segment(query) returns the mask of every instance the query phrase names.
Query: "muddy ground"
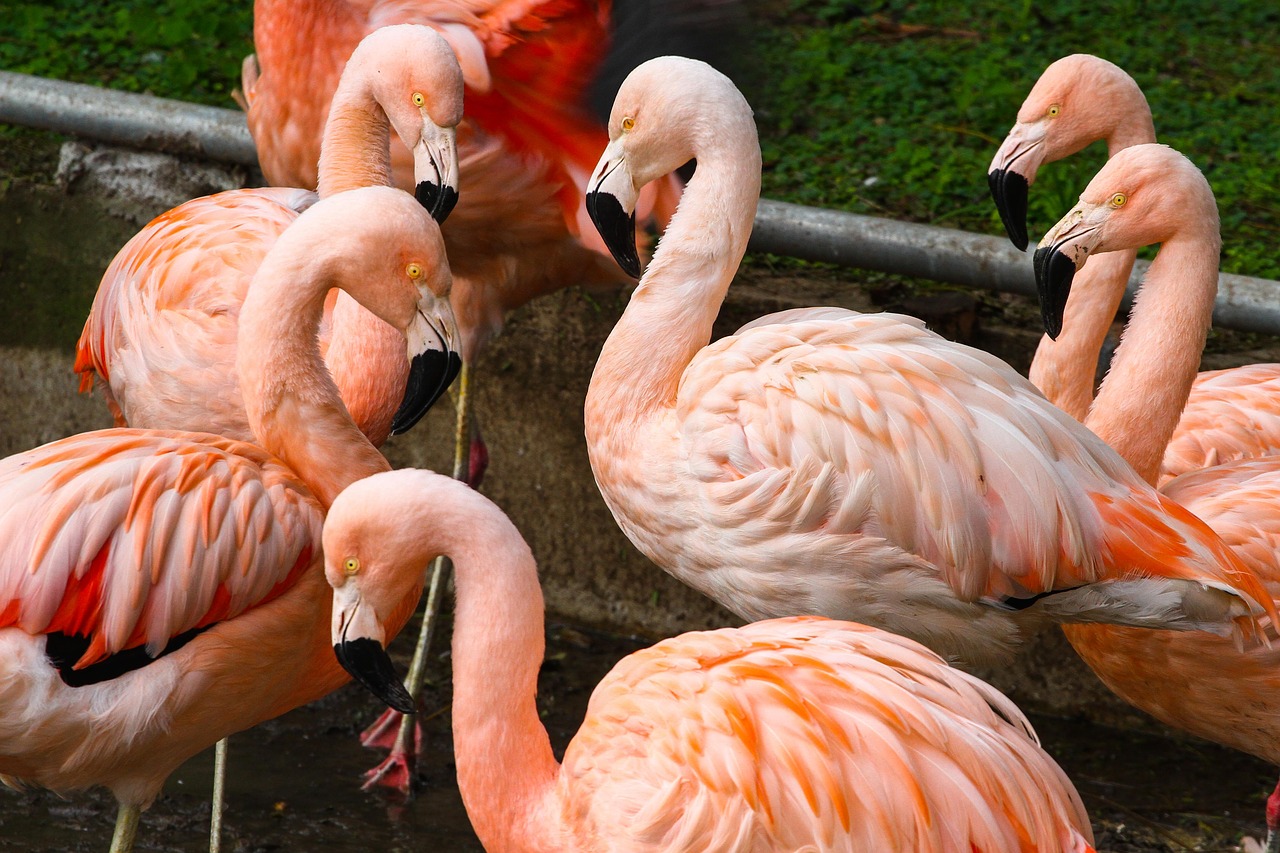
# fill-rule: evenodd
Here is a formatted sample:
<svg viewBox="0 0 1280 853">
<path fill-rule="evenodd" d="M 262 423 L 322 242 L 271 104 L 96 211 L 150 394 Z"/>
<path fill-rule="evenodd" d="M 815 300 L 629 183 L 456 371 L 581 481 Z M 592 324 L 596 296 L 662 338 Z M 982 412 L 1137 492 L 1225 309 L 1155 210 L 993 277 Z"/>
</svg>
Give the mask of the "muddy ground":
<svg viewBox="0 0 1280 853">
<path fill-rule="evenodd" d="M 568 290 L 517 312 L 478 368 L 477 408 L 493 458 L 483 490 L 511 515 L 537 555 L 550 614 L 584 628 L 555 628 L 541 687 L 547 723 L 559 748 L 576 727 L 591 688 L 616 659 L 637 645 L 599 628 L 652 639 L 685 630 L 735 623 L 733 617 L 654 568 L 621 535 L 594 488 L 581 436 L 582 402 L 594 357 L 625 303 L 625 295 Z M 1047 746 L 1077 783 L 1096 822 L 1100 850 L 1224 850 L 1244 831 L 1260 832 L 1263 802 L 1275 779 L 1272 768 L 1234 752 L 1176 736 L 1109 696 L 1054 631 L 1032 639 L 1014 666 L 982 673 L 1033 715 Z M 454 789 L 448 737 L 447 661 L 438 659 L 427 698 L 429 742 L 421 770 L 423 793 L 406 805 L 358 789 L 358 777 L 375 759 L 355 742 L 355 732 L 377 714 L 372 702 L 353 687 L 233 740 L 227 849 L 242 851 L 477 849 Z M 34 154 L 24 176 L 0 179 L 0 451 L 5 455 L 75 432 L 110 424 L 99 400 L 75 394 L 70 352 L 105 264 L 137 227 L 142 205 L 167 206 L 163 198 L 140 201 L 94 184 L 83 172 L 53 181 L 56 156 Z M 964 291 L 857 271 L 804 267 L 776 258 L 752 257 L 735 283 L 715 330 L 718 336 L 765 312 L 796 306 L 835 304 L 861 310 L 896 310 L 923 316 L 937 331 L 990 350 L 1025 372 L 1036 340 L 1037 308 L 1021 297 Z M 115 808 L 104 795 L 82 795 L 67 802 L 46 793 L 0 794 L 0 850 L 106 850 Z M 161 801 L 145 817 L 138 850 L 204 850 L 210 756 L 203 754 L 173 776 Z M 394 464 L 448 469 L 452 440 L 451 412 L 439 407 L 422 425 L 384 448 Z M 1280 342 L 1259 336 L 1214 332 L 1204 367 L 1280 360 Z M 0 167 L 14 161 L 13 151 L 0 144 Z"/>
</svg>

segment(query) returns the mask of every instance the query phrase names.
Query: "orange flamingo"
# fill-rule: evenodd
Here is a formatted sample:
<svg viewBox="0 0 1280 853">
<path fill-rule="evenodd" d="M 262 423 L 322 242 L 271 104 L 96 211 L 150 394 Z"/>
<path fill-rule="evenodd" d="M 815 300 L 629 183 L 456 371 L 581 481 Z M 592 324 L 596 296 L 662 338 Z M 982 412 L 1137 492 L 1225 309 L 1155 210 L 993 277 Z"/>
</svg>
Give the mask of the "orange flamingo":
<svg viewBox="0 0 1280 853">
<path fill-rule="evenodd" d="M 1116 154 L 1082 193 L 1080 202 L 1047 234 L 1036 254 L 1041 291 L 1053 299 L 1067 289 L 1076 268 L 1097 254 L 1161 243 L 1087 423 L 1134 463 L 1154 474 L 1195 374 L 1216 294 L 1220 243 L 1217 208 L 1209 184 L 1191 162 L 1172 149 L 1148 143 Z M 1210 635 L 1131 630 L 1114 626 L 1065 626 L 1068 638 L 1084 661 L 1122 698 L 1170 725 L 1280 764 L 1280 651 L 1243 651 Z M 1280 456 L 1244 460 L 1188 473 L 1167 481 L 1160 490 L 1204 520 L 1265 583 L 1274 600 L 1280 601 L 1280 523 L 1274 510 L 1280 500 Z M 1268 851 L 1280 851 L 1280 784 L 1267 803 Z"/>
<path fill-rule="evenodd" d="M 271 183 L 313 186 L 321 123 L 340 71 L 353 46 L 366 33 L 392 23 L 413 23 L 435 27 L 456 51 L 466 86 L 466 119 L 459 128 L 461 202 L 443 229 L 454 279 L 452 299 L 461 335 L 462 369 L 458 378 L 455 474 L 477 487 L 489 459 L 472 409 L 471 374 L 486 343 L 501 331 L 504 315 L 540 295 L 571 285 L 618 287 L 627 282 L 592 228 L 584 208 L 583 185 L 607 136 L 586 108 L 587 93 L 609 41 L 610 1 L 601 0 L 256 0 L 254 10 L 255 56 L 245 60 L 243 82 L 250 126 L 265 175 Z M 366 785 L 381 784 L 409 791 L 416 737 L 408 722 L 390 711 L 364 733 L 364 744 L 390 748 L 390 756 L 369 774 Z M 440 597 L 431 593 L 410 675 L 410 691 L 416 695 Z M 652 187 L 640 207 L 642 217 L 672 209 L 679 185 L 673 177 Z M 397 186 L 409 188 L 408 153 L 396 145 L 393 160 Z M 443 564 L 432 569 L 432 591 L 447 583 Z"/>
<path fill-rule="evenodd" d="M 1019 110 L 1018 119 L 992 161 L 988 177 L 993 196 L 1012 241 L 1022 250 L 1028 245 L 1025 222 L 1027 190 L 1041 165 L 1069 156 L 1095 141 L 1105 139 L 1111 156 L 1128 146 L 1156 141 L 1150 109 L 1137 84 L 1122 69 L 1096 56 L 1077 54 L 1060 59 L 1046 69 Z M 1205 372 L 1196 376 L 1181 417 L 1163 453 L 1158 482 L 1165 482 L 1178 474 L 1232 460 L 1280 454 L 1280 364 L 1269 363 Z M 1108 252 L 1092 260 L 1075 275 L 1070 289 L 1043 303 L 1047 333 L 1039 345 L 1029 374 L 1032 382 L 1065 411 L 1086 424 L 1093 398 L 1096 357 L 1118 308 L 1136 256 L 1135 249 Z"/>
<path fill-rule="evenodd" d="M 414 355 L 446 346 L 455 334 L 447 301 L 449 278 L 438 228 L 410 196 L 389 188 L 363 188 L 319 201 L 282 234 L 259 266 L 242 308 L 238 369 L 245 389 L 250 427 L 263 447 L 203 433 L 118 429 L 82 434 L 0 461 L 0 649 L 0 778 L 10 784 L 36 784 L 62 793 L 101 784 L 121 803 L 112 852 L 131 849 L 140 811 L 157 796 L 166 777 L 184 761 L 215 741 L 324 695 L 347 681 L 331 652 L 328 633 L 329 591 L 320 572 L 319 533 L 324 510 L 351 481 L 390 467 L 350 420 L 320 359 L 315 336 L 328 289 L 344 288 L 402 335 Z M 416 604 L 416 592 L 407 595 L 381 629 L 388 638 L 401 628 Z"/>
<path fill-rule="evenodd" d="M 238 318 L 253 275 L 280 235 L 318 196 L 306 190 L 268 188 L 231 191 L 192 200 L 156 218 L 126 244 L 106 271 L 78 345 L 76 367 L 86 391 L 96 376 L 120 426 L 214 432 L 244 441 L 253 440 L 235 367 Z M 390 184 L 390 127 L 414 150 L 419 197 L 439 219 L 447 214 L 458 183 L 455 128 L 462 114 L 462 73 L 447 43 L 430 27 L 389 27 L 368 36 L 353 54 L 336 95 L 320 161 L 320 197 L 326 197 L 357 187 Z M 322 327 L 322 350 L 343 399 L 361 429 L 375 445 L 413 424 L 403 415 L 395 417 L 409 371 L 401 336 L 342 292 L 335 292 Z"/>
<path fill-rule="evenodd" d="M 599 357 L 586 400 L 586 435 L 591 463 L 604 499 L 633 543 L 655 563 L 747 619 L 813 613 L 874 624 L 970 661 L 1012 649 L 1022 620 L 1115 621 L 1139 627 L 1201 627 L 1222 633 L 1229 615 L 1243 612 L 1226 591 L 1236 589 L 1272 613 L 1271 597 L 1243 563 L 1197 519 L 1147 485 L 1105 444 L 1051 404 L 1011 368 L 991 356 L 933 335 L 909 318 L 828 308 L 789 311 L 764 317 L 707 347 L 713 319 L 745 249 L 759 192 L 760 158 L 750 108 L 728 79 L 701 63 L 669 57 L 639 66 L 620 90 L 610 121 L 610 141 L 591 180 L 589 197 L 599 228 L 626 268 L 640 270 L 627 219 L 640 185 L 695 156 L 699 165 L 641 283 Z"/>
<path fill-rule="evenodd" d="M 558 764 L 534 701 L 544 648 L 543 603 L 535 562 L 527 544 L 498 507 L 458 482 L 427 471 L 404 469 L 353 483 L 334 503 L 323 532 L 326 577 L 334 588 L 332 643 L 355 677 L 391 702 L 404 700 L 384 649 L 383 623 L 420 584 L 423 564 L 437 553 L 449 554 L 456 563 L 457 612 L 453 640 L 453 733 L 459 788 L 474 828 L 487 851 L 738 851 L 982 851 L 1091 850 L 1091 831 L 1080 798 L 1063 772 L 1041 748 L 1028 722 L 1007 698 L 912 641 L 857 624 L 814 618 L 779 619 L 733 629 L 683 634 L 623 659 L 592 693 L 586 718 Z"/>
</svg>

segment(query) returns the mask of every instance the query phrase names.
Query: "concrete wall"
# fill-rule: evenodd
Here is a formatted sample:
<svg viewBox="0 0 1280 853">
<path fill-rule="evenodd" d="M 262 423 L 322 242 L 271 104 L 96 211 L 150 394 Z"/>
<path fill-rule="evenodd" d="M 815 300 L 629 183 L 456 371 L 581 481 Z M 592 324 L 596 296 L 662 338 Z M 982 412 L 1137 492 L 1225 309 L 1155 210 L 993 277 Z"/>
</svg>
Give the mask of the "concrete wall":
<svg viewBox="0 0 1280 853">
<path fill-rule="evenodd" d="M 563 617 L 653 637 L 734 623 L 735 618 L 642 559 L 618 529 L 595 488 L 581 435 L 583 401 L 594 359 L 626 302 L 624 294 L 586 295 L 574 289 L 557 294 L 512 314 L 503 334 L 486 354 L 477 372 L 477 411 L 492 457 L 483 490 L 508 512 L 530 543 L 539 561 L 549 609 Z M 71 433 L 110 425 L 100 400 L 76 394 L 71 352 L 103 268 L 141 221 L 188 197 L 239 183 L 243 174 L 196 172 L 179 163 L 176 168 L 80 151 L 64 158 L 62 186 L 19 181 L 0 186 L 0 316 L 6 327 L 0 354 L 0 448 L 6 455 Z M 1054 629 L 1031 641 L 1014 666 L 983 674 L 1030 709 L 1082 714 L 1106 721 L 1142 725 L 1141 718 L 1104 691 Z M 855 271 L 779 273 L 758 259 L 735 281 L 715 332 L 720 335 L 763 313 L 789 306 L 833 304 L 863 310 L 876 309 Z M 408 435 L 393 439 L 384 450 L 393 463 L 450 470 L 453 414 L 447 405 L 436 410 Z M 1025 370 L 1035 333 L 975 329 L 971 298 L 929 319 L 945 332 L 951 326 Z M 159 192 L 147 175 L 184 176 L 202 176 Z M 931 305 L 904 306 L 925 312 Z"/>
</svg>

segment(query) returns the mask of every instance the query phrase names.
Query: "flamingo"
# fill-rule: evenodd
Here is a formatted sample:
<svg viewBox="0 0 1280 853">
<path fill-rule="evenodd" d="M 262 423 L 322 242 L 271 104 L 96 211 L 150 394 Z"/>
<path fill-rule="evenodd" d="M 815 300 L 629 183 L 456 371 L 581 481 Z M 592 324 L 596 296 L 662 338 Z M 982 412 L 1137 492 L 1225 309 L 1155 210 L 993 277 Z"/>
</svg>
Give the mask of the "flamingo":
<svg viewBox="0 0 1280 853">
<path fill-rule="evenodd" d="M 1132 78 L 1116 65 L 1091 55 L 1079 54 L 1063 58 L 1048 66 L 1020 108 L 1017 121 L 995 155 L 988 174 L 991 191 L 1011 240 L 1021 249 L 1027 248 L 1026 215 L 1027 191 L 1041 165 L 1069 156 L 1095 141 L 1106 139 L 1110 156 L 1129 146 L 1156 142 L 1149 104 Z M 1167 482 L 1178 474 L 1232 460 L 1280 454 L 1280 364 L 1266 363 L 1198 373 L 1171 439 L 1165 444 L 1157 482 Z M 1126 288 L 1137 249 L 1107 252 L 1078 271 L 1070 290 L 1043 304 L 1047 335 L 1040 341 L 1030 372 L 1031 381 L 1051 400 L 1081 422 L 1089 423 L 1097 355 Z"/>
<path fill-rule="evenodd" d="M 489 458 L 472 405 L 472 374 L 485 345 L 502 330 L 504 315 L 540 295 L 571 285 L 618 287 L 628 282 L 592 228 L 584 208 L 583 186 L 607 135 L 587 109 L 587 94 L 609 41 L 610 0 L 254 0 L 254 55 L 244 61 L 243 86 L 250 130 L 256 142 L 263 171 L 270 182 L 312 187 L 322 119 L 339 72 L 352 48 L 365 33 L 395 22 L 432 26 L 454 47 L 466 87 L 466 119 L 459 128 L 460 182 L 466 194 L 443 230 L 454 280 L 452 299 L 461 335 L 462 368 L 457 382 L 454 474 L 478 487 Z M 379 784 L 409 793 L 418 731 L 390 711 L 363 732 L 363 744 L 390 749 L 388 758 L 366 776 L 366 786 Z M 410 692 L 417 696 L 448 568 L 443 563 L 433 568 L 427 607 L 410 675 Z M 653 211 L 660 217 L 674 207 L 680 183 L 673 177 L 651 188 L 641 206 L 642 217 Z M 410 187 L 406 152 L 397 146 L 392 153 L 396 185 Z"/>
<path fill-rule="evenodd" d="M 453 736 L 460 793 L 480 841 L 490 853 L 698 850 L 713 853 L 813 850 L 836 851 L 1092 851 L 1089 822 L 1073 785 L 1039 745 L 1030 725 L 1009 699 L 910 640 L 854 623 L 804 617 L 680 635 L 622 659 L 593 692 L 583 724 L 557 764 L 534 700 L 544 648 L 542 595 L 531 550 L 499 508 L 465 485 L 429 471 L 402 469 L 354 483 L 335 500 L 323 531 L 326 576 L 333 588 L 332 642 L 354 677 L 397 705 L 404 697 L 386 654 L 382 624 L 421 583 L 422 566 L 437 553 L 451 554 L 456 564 L 456 617 L 453 640 Z"/>
<path fill-rule="evenodd" d="M 253 441 L 235 365 L 238 319 L 252 276 L 279 237 L 319 196 L 301 189 L 268 188 L 230 191 L 189 201 L 154 219 L 123 247 L 105 272 L 77 348 L 76 368 L 85 391 L 97 380 L 120 426 L 214 432 L 244 441 Z M 457 192 L 456 126 L 462 113 L 462 73 L 449 46 L 433 29 L 417 26 L 387 27 L 366 37 L 352 55 L 335 99 L 320 160 L 320 198 L 358 187 L 390 184 L 389 128 L 414 150 L 417 195 L 439 220 L 447 216 Z M 395 417 L 409 371 L 399 334 L 339 291 L 322 324 L 322 349 L 346 406 L 375 446 L 413 424 L 403 416 Z"/>
<path fill-rule="evenodd" d="M 729 80 L 703 63 L 670 57 L 640 65 L 622 85 L 610 119 L 610 140 L 591 179 L 588 197 L 600 230 L 626 269 L 640 272 L 628 221 L 638 187 L 695 156 L 699 166 L 631 301 L 601 351 L 588 391 L 585 415 L 589 458 L 604 500 L 631 541 L 656 564 L 748 620 L 811 613 L 863 622 L 911 637 L 947 655 L 974 661 L 1011 651 L 1024 618 L 1119 622 L 1136 626 L 1222 629 L 1243 609 L 1229 601 L 1233 587 L 1271 612 L 1271 599 L 1251 572 L 1197 519 L 1144 483 L 1107 445 L 1048 402 L 1009 366 L 989 355 L 931 334 L 910 318 L 826 308 L 793 310 L 763 317 L 707 347 L 712 322 L 745 249 L 759 192 L 760 155 L 750 108 Z"/>
<path fill-rule="evenodd" d="M 330 594 L 322 576 L 319 536 L 324 509 L 353 480 L 390 468 L 348 416 L 320 359 L 315 336 L 328 289 L 341 286 L 405 338 L 413 355 L 448 346 L 456 334 L 447 298 L 450 283 L 439 230 L 413 198 L 393 188 L 352 189 L 316 203 L 279 237 L 256 271 L 242 310 L 238 369 L 245 388 L 249 423 L 261 446 L 203 433 L 126 429 L 85 433 L 6 458 L 0 471 L 0 777 L 8 784 L 37 785 L 64 793 L 101 784 L 112 791 L 120 805 L 112 852 L 131 850 L 140 812 L 159 794 L 165 778 L 185 760 L 227 735 L 323 696 L 348 680 L 332 656 L 327 629 Z M 417 601 L 410 591 L 381 629 L 388 638 L 402 627 Z M 414 360 L 419 378 L 442 384 L 441 361 Z M 436 376 L 420 376 L 434 363 Z"/>
<path fill-rule="evenodd" d="M 1198 365 L 1216 294 L 1220 242 L 1217 210 L 1209 183 L 1187 158 L 1167 147 L 1147 143 L 1116 154 L 1083 191 L 1080 201 L 1045 237 L 1036 253 L 1041 292 L 1054 299 L 1069 288 L 1074 271 L 1095 255 L 1160 243 L 1161 248 L 1145 279 L 1109 373 L 1101 387 L 1087 423 L 1135 464 L 1154 472 L 1161 459 Z M 1073 647 L 1108 687 L 1130 703 L 1170 725 L 1280 765 L 1280 651 L 1245 651 L 1208 635 L 1134 630 L 1109 625 L 1063 626 Z M 1274 601 L 1280 601 L 1280 519 L 1274 509 L 1280 501 L 1280 456 L 1238 460 L 1167 479 L 1160 491 L 1204 520 L 1263 581 Z M 1267 805 L 1268 851 L 1280 851 L 1280 788 L 1278 784 Z"/>
</svg>

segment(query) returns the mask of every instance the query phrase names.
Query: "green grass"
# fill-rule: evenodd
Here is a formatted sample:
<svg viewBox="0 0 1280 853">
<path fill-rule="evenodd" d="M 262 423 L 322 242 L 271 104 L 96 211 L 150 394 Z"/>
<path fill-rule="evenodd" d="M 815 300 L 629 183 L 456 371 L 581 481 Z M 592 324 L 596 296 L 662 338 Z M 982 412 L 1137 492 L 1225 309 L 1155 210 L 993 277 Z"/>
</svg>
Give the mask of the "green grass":
<svg viewBox="0 0 1280 853">
<path fill-rule="evenodd" d="M 735 75 L 756 109 L 765 161 L 764 193 L 773 198 L 1002 234 L 986 189 L 985 168 L 1026 93 L 1048 62 L 1072 52 L 1094 52 L 1128 69 L 1147 94 L 1160 139 L 1184 152 L 1205 171 L 1218 196 L 1223 226 L 1225 271 L 1280 279 L 1280 176 L 1280 5 L 1273 0 L 1177 0 L 1155 3 L 1138 0 L 1061 0 L 1052 4 L 1013 0 L 915 0 L 749 0 L 750 18 Z M 0 68 L 227 106 L 242 57 L 252 50 L 250 0 L 128 0 L 86 5 L 63 0 L 9 3 L 0 37 Z M 1106 156 L 1100 143 L 1073 158 L 1044 168 L 1031 192 L 1029 222 L 1038 234 L 1064 214 Z"/>
<path fill-rule="evenodd" d="M 1055 3 L 929 0 L 854 3 L 843 0 L 771 0 L 753 20 L 755 60 L 738 75 L 757 113 L 765 162 L 764 193 L 772 198 L 1003 234 L 986 190 L 985 173 L 995 147 L 1013 122 L 1018 106 L 1046 65 L 1075 51 L 1096 53 L 1128 70 L 1147 94 L 1160 140 L 1182 151 L 1204 170 L 1218 197 L 1222 218 L 1225 271 L 1280 279 L 1280 206 L 1277 167 L 1280 151 L 1280 5 L 1268 0 L 1249 2 L 1089 2 L 1065 0 Z M 1044 168 L 1031 191 L 1029 225 L 1040 234 L 1068 210 L 1107 154 L 1100 142 L 1073 158 Z"/>
</svg>

